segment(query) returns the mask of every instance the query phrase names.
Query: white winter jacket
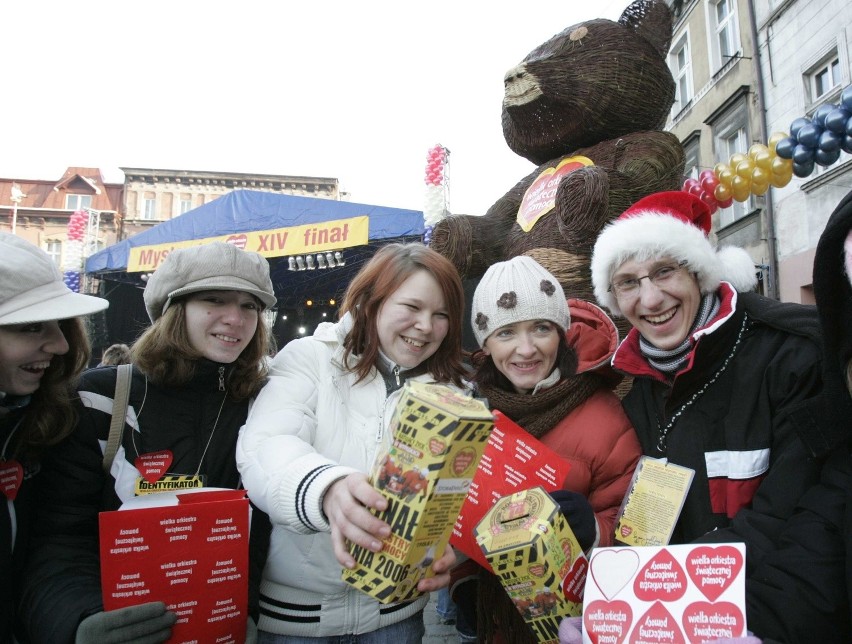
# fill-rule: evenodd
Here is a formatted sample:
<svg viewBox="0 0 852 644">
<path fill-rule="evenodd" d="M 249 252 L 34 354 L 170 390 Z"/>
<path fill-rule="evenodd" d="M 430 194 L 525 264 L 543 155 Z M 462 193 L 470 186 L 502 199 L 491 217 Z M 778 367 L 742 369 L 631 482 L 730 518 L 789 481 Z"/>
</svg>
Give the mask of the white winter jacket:
<svg viewBox="0 0 852 644">
<path fill-rule="evenodd" d="M 384 605 L 341 581 L 341 567 L 333 553 L 329 525 L 321 510 L 322 497 L 333 482 L 356 471 L 369 472 L 398 398 L 398 391 L 387 398 L 385 383 L 377 369 L 357 385 L 355 374 L 343 368 L 343 340 L 353 321 L 347 314 L 338 324 L 322 323 L 313 336 L 290 341 L 272 361 L 270 378 L 254 403 L 237 444 L 237 464 L 249 496 L 257 506 L 268 513 L 273 524 L 270 550 L 261 585 L 259 630 L 286 635 L 318 637 L 365 633 L 398 622 L 424 609 L 427 595 L 408 603 Z M 431 376 L 423 375 L 411 379 L 434 381 Z"/>
</svg>

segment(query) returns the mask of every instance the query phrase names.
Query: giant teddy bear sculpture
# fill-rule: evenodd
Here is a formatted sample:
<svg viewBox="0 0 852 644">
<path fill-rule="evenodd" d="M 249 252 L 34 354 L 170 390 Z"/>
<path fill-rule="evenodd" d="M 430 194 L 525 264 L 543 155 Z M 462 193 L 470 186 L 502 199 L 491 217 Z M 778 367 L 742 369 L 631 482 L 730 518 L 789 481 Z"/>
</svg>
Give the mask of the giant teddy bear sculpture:
<svg viewBox="0 0 852 644">
<path fill-rule="evenodd" d="M 665 61 L 672 34 L 672 16 L 664 1 L 638 0 L 627 7 L 618 21 L 597 19 L 571 26 L 533 50 L 519 65 L 506 73 L 502 117 L 504 137 L 511 150 L 539 166 L 490 207 L 485 215 L 450 215 L 434 227 L 430 246 L 453 261 L 465 279 L 479 278 L 492 263 L 523 254 L 533 257 L 559 279 L 568 296 L 593 300 L 589 266 L 594 241 L 604 225 L 640 198 L 657 191 L 680 189 L 683 179 L 684 154 L 676 136 L 660 130 L 674 101 L 675 85 Z"/>
</svg>

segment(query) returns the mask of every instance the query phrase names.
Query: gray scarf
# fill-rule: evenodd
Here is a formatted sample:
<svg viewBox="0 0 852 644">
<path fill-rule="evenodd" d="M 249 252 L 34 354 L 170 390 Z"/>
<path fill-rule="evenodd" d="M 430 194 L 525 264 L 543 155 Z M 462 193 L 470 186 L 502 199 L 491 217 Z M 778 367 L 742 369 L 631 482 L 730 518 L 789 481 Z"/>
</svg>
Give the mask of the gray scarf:
<svg viewBox="0 0 852 644">
<path fill-rule="evenodd" d="M 639 341 L 641 354 L 648 360 L 650 365 L 667 376 L 672 377 L 685 363 L 694 345 L 693 336 L 694 332 L 706 325 L 718 312 L 720 305 L 719 299 L 715 292 L 703 296 L 694 321 L 684 341 L 678 346 L 669 350 L 660 349 L 652 344 L 640 335 Z"/>
</svg>

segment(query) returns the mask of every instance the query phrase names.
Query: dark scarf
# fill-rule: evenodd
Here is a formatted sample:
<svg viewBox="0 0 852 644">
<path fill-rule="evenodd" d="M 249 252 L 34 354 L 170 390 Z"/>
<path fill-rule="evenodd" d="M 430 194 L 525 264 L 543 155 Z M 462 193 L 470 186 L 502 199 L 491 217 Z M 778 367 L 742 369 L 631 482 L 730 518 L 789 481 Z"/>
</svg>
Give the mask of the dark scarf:
<svg viewBox="0 0 852 644">
<path fill-rule="evenodd" d="M 563 378 L 553 386 L 531 395 L 511 392 L 495 387 L 480 387 L 480 393 L 487 397 L 490 407 L 502 412 L 536 438 L 540 438 L 573 410 L 591 397 L 605 382 L 601 376 L 590 372 Z M 492 642 L 498 632 L 503 642 L 515 644 L 534 644 L 537 640 L 502 586 L 497 576 L 484 569 L 479 574 L 477 605 L 477 630 L 479 642 Z"/>
<path fill-rule="evenodd" d="M 703 296 L 700 303 L 695 319 L 684 341 L 678 346 L 670 350 L 664 350 L 656 347 L 640 335 L 639 341 L 640 351 L 652 367 L 669 376 L 673 376 L 685 363 L 694 345 L 693 336 L 694 332 L 706 325 L 718 312 L 720 305 L 719 299 L 715 292 Z"/>
</svg>

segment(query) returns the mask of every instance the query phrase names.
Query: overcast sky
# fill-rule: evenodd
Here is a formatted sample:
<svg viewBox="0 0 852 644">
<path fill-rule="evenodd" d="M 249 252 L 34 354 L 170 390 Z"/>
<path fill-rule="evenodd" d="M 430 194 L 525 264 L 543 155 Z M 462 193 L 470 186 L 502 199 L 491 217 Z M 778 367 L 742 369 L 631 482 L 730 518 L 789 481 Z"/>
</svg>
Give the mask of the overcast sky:
<svg viewBox="0 0 852 644">
<path fill-rule="evenodd" d="M 100 167 L 107 182 L 123 182 L 122 167 L 301 175 L 338 178 L 350 201 L 423 210 L 426 152 L 438 142 L 450 150 L 450 211 L 479 215 L 534 167 L 506 146 L 500 123 L 504 73 L 538 45 L 570 25 L 592 18 L 618 19 L 628 0 L 574 0 L 527 2 L 435 0 L 429 2 L 369 1 L 213 0 L 77 1 L 11 0 L 3 4 L 0 55 L 4 61 L 0 177 L 23 179 L 57 179 L 68 166 Z"/>
</svg>

